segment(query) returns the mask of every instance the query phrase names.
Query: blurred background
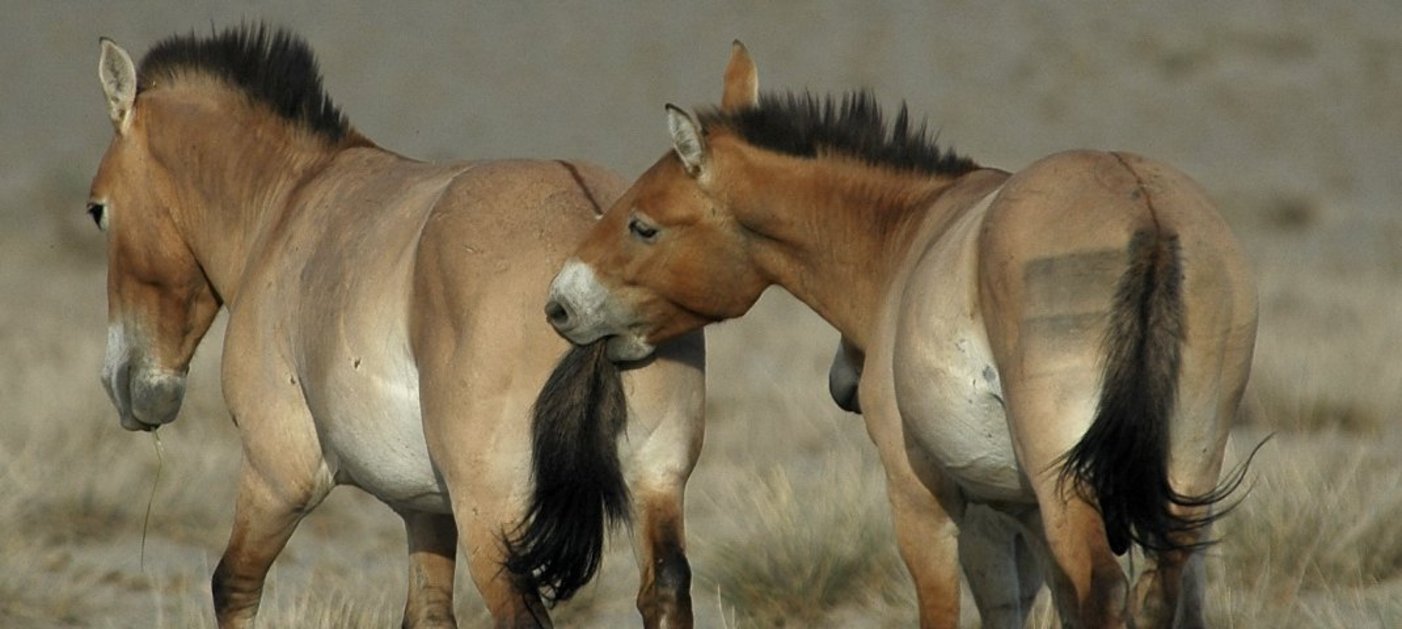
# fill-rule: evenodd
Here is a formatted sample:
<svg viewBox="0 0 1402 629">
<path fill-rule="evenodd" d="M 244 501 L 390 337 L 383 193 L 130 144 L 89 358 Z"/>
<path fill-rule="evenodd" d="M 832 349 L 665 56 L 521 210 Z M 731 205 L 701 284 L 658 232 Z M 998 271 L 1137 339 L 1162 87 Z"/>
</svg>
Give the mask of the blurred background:
<svg viewBox="0 0 1402 629">
<path fill-rule="evenodd" d="M 1394 2 L 1172 2 L 1142 4 L 926 2 L 507 3 L 5 2 L 0 43 L 0 620 L 2 626 L 212 626 L 207 582 L 228 533 L 239 445 L 217 391 L 218 326 L 197 357 L 183 419 L 162 432 L 163 464 L 149 436 L 122 432 L 97 380 L 105 338 L 104 241 L 83 212 L 90 178 L 111 135 L 96 70 L 99 35 L 113 38 L 137 59 L 161 38 L 260 20 L 294 29 L 318 52 L 327 91 L 359 130 L 386 148 L 421 158 L 581 157 L 634 177 L 668 148 L 662 106 L 716 103 L 731 39 L 743 39 L 759 65 L 762 88 L 830 93 L 870 87 L 890 109 L 905 101 L 939 130 L 940 141 L 986 165 L 1015 170 L 1052 151 L 1080 147 L 1129 150 L 1175 164 L 1209 189 L 1259 270 L 1262 312 L 1255 369 L 1233 448 L 1237 455 L 1274 432 L 1249 474 L 1251 494 L 1220 528 L 1227 541 L 1210 551 L 1211 614 L 1219 627 L 1402 625 L 1402 455 L 1402 338 L 1402 213 L 1402 6 Z M 913 593 L 890 540 L 881 474 L 860 419 L 832 408 L 824 383 L 836 334 L 788 296 L 772 290 L 749 318 L 716 327 L 710 339 L 709 434 L 687 508 L 700 626 L 906 626 L 914 623 Z M 393 513 L 355 490 L 343 489 L 307 520 L 277 564 L 263 604 L 267 626 L 387 626 L 397 624 L 404 592 L 403 534 Z M 568 626 L 634 624 L 635 573 L 627 544 L 616 543 L 600 580 L 556 614 Z M 466 627 L 486 622 L 469 582 L 461 580 L 459 617 Z M 142 526 L 154 482 L 149 526 Z M 1035 623 L 1052 622 L 1043 605 Z"/>
</svg>

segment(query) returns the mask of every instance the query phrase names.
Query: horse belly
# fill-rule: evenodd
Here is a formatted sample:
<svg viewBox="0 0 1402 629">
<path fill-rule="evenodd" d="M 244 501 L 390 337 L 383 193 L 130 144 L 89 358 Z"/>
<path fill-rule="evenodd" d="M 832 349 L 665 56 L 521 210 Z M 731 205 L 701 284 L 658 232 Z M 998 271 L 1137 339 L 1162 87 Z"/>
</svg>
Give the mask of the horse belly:
<svg viewBox="0 0 1402 629">
<path fill-rule="evenodd" d="M 976 303 L 976 234 L 987 200 L 962 218 L 925 250 L 909 275 L 898 308 L 892 357 L 896 399 L 910 447 L 917 447 L 938 463 L 970 496 L 986 500 L 1021 501 L 1032 499 L 1012 446 L 1000 378 Z"/>
<path fill-rule="evenodd" d="M 427 449 L 421 417 L 417 371 L 408 355 L 390 359 L 346 356 L 334 363 L 345 363 L 330 369 L 322 388 L 326 393 L 315 411 L 319 432 L 329 460 L 335 461 L 338 481 L 359 487 L 393 507 L 444 513 L 450 512 L 447 491 L 436 474 Z"/>
<path fill-rule="evenodd" d="M 939 361 L 925 360 L 920 366 L 904 362 L 895 372 L 897 400 L 907 436 L 913 444 L 928 455 L 970 495 L 985 500 L 1020 501 L 1031 497 L 1013 450 L 999 379 L 990 357 L 980 350 L 977 340 L 967 337 L 946 338 Z"/>
</svg>

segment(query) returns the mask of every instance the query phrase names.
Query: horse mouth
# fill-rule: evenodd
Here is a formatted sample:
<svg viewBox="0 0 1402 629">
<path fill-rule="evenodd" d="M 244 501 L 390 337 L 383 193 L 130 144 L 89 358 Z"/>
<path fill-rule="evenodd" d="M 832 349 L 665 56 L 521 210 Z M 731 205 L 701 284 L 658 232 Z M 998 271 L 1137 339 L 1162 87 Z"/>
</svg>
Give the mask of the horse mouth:
<svg viewBox="0 0 1402 629">
<path fill-rule="evenodd" d="M 631 334 L 621 334 L 606 337 L 607 347 L 607 356 L 610 361 L 617 363 L 637 362 L 646 359 L 652 355 L 655 350 L 654 346 L 646 341 L 642 336 Z"/>
<path fill-rule="evenodd" d="M 129 415 L 122 415 L 120 420 L 123 428 L 129 431 L 138 432 L 155 432 L 162 424 L 149 424 Z"/>
</svg>

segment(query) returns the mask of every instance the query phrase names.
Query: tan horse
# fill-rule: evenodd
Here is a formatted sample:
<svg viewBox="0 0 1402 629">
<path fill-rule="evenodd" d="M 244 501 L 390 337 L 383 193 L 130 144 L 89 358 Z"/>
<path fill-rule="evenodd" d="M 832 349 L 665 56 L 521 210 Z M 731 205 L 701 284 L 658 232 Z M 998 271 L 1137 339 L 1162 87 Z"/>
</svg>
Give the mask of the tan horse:
<svg viewBox="0 0 1402 629">
<path fill-rule="evenodd" d="M 1019 627 L 1045 577 L 1065 625 L 1122 626 L 1131 612 L 1139 626 L 1200 625 L 1203 621 L 1202 552 L 1218 504 L 1235 482 L 1218 483 L 1228 430 L 1247 378 L 1255 338 L 1256 302 L 1248 266 L 1227 227 L 1197 185 L 1167 166 L 1128 153 L 1080 151 L 1052 155 L 1015 174 L 984 168 L 936 147 L 903 111 L 889 128 L 868 93 L 853 94 L 838 102 L 801 95 L 758 95 L 755 66 L 738 42 L 725 76 L 723 104 L 694 117 L 668 106 L 673 150 L 654 165 L 610 209 L 553 282 L 547 313 L 555 327 L 577 344 L 606 339 L 612 357 L 635 360 L 682 333 L 745 313 L 767 285 L 780 284 L 837 328 L 845 338 L 831 373 L 834 398 L 850 408 L 860 407 L 885 465 L 897 539 L 917 588 L 922 626 L 951 627 L 958 623 L 958 565 L 964 564 L 985 627 Z M 1145 547 L 1152 561 L 1127 606 L 1128 583 L 1115 558 L 1133 542 Z"/>
<path fill-rule="evenodd" d="M 435 164 L 413 161 L 380 148 L 353 130 L 324 94 L 312 52 L 296 37 L 259 26 L 163 41 L 149 52 L 138 71 L 127 54 L 108 39 L 101 42 L 100 76 L 116 133 L 92 183 L 89 211 L 108 236 L 109 333 L 104 382 L 127 430 L 153 430 L 177 417 L 190 358 L 221 306 L 230 313 L 221 367 L 225 400 L 242 435 L 244 458 L 230 540 L 214 574 L 212 588 L 217 619 L 225 627 L 252 624 L 268 569 L 300 521 L 337 484 L 355 485 L 378 497 L 404 518 L 410 562 L 405 625 L 453 624 L 454 562 L 460 542 L 473 580 L 498 625 L 549 625 L 534 584 L 503 569 L 505 536 L 522 515 L 530 488 L 530 406 L 556 359 L 568 346 L 539 319 L 549 277 L 623 186 L 615 176 L 590 165 L 560 161 L 511 161 Z M 634 414 L 621 472 L 633 489 L 642 582 L 638 603 L 648 625 L 690 624 L 689 584 L 681 517 L 683 487 L 701 446 L 704 343 L 692 335 L 660 352 L 659 359 L 623 375 L 629 399 L 604 410 Z M 597 380 L 617 390 L 617 371 L 603 371 Z"/>
</svg>

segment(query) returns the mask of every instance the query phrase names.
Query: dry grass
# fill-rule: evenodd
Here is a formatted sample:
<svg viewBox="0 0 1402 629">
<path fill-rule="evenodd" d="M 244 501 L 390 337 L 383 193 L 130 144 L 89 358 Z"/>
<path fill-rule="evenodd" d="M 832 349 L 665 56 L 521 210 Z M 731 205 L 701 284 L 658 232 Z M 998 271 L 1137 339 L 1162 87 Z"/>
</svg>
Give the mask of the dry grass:
<svg viewBox="0 0 1402 629">
<path fill-rule="evenodd" d="M 715 498 L 715 508 L 736 515 L 731 527 L 695 533 L 698 587 L 715 593 L 732 613 L 734 623 L 746 626 L 811 626 L 844 606 L 881 607 L 908 602 L 912 598 L 887 520 L 880 473 L 854 464 L 860 461 L 834 457 L 822 471 L 801 480 L 792 479 L 790 469 L 778 465 L 766 471 L 736 474 L 733 494 Z"/>
<path fill-rule="evenodd" d="M 712 584 L 723 600 L 757 623 L 771 626 L 792 622 L 803 627 L 844 604 L 876 602 L 894 597 L 896 592 L 885 592 L 901 569 L 881 512 L 880 483 L 849 480 L 855 475 L 827 475 L 825 485 L 804 491 L 795 487 L 784 468 L 777 467 L 760 476 L 734 479 L 746 490 L 721 506 L 728 512 L 741 514 L 733 536 L 710 541 L 708 554 L 697 556 L 701 584 Z"/>
<path fill-rule="evenodd" d="M 1358 626 L 1354 622 L 1336 623 L 1325 619 L 1402 618 L 1402 601 L 1377 594 L 1402 587 L 1402 531 L 1396 524 L 1402 516 L 1402 495 L 1395 491 L 1402 479 L 1396 434 L 1382 441 L 1357 439 L 1342 434 L 1280 434 L 1264 449 L 1253 470 L 1254 483 L 1249 496 L 1220 527 L 1226 541 L 1213 552 L 1220 559 L 1215 590 L 1221 603 L 1219 620 L 1223 626 L 1261 626 L 1262 619 L 1318 616 L 1321 626 Z"/>
</svg>

